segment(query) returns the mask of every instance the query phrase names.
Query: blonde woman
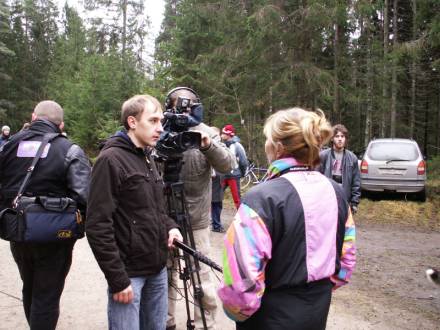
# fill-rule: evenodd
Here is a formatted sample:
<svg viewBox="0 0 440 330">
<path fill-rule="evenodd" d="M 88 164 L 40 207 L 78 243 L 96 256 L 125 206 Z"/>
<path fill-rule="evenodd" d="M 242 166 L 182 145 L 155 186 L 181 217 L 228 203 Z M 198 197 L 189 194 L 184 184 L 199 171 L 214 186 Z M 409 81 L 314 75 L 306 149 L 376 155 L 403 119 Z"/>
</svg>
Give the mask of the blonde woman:
<svg viewBox="0 0 440 330">
<path fill-rule="evenodd" d="M 322 112 L 310 112 L 297 107 L 275 113 L 267 119 L 264 129 L 266 138 L 265 151 L 270 164 L 268 181 L 253 188 L 244 196 L 236 216 L 225 237 L 224 278 L 219 294 L 228 316 L 237 322 L 237 329 L 267 330 L 280 329 L 325 329 L 332 291 L 347 282 L 355 265 L 355 229 L 350 210 L 341 187 L 318 172 L 313 170 L 319 162 L 319 147 L 331 137 L 332 131 Z"/>
</svg>

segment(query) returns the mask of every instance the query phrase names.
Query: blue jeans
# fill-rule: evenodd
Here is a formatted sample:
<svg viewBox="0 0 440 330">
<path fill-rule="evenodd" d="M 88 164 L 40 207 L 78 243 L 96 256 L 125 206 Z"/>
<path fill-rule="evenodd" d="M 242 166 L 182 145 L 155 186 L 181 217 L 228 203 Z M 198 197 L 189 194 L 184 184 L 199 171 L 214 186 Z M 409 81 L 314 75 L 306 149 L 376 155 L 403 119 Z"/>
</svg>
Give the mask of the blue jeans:
<svg viewBox="0 0 440 330">
<path fill-rule="evenodd" d="M 222 228 L 221 219 L 222 206 L 222 202 L 221 201 L 219 202 L 211 202 L 211 210 L 212 228 L 215 229 L 220 229 Z"/>
<path fill-rule="evenodd" d="M 168 288 L 168 284 L 166 266 L 156 275 L 130 278 L 134 296 L 132 303 L 128 304 L 119 303 L 114 301 L 111 293 L 109 293 L 108 306 L 108 324 L 110 330 L 164 330 L 166 327 L 168 304 L 167 296 Z"/>
</svg>

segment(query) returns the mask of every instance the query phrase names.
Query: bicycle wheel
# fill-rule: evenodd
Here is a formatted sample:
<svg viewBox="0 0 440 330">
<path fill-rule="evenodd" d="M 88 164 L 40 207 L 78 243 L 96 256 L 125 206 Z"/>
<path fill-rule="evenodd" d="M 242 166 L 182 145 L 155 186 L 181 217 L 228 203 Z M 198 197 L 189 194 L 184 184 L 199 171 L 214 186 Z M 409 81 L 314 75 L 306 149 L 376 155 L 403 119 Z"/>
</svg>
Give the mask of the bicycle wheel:
<svg viewBox="0 0 440 330">
<path fill-rule="evenodd" d="M 249 185 L 251 181 L 251 175 L 249 173 L 245 176 L 240 178 L 240 185 L 241 189 L 244 189 L 249 186 Z"/>
</svg>

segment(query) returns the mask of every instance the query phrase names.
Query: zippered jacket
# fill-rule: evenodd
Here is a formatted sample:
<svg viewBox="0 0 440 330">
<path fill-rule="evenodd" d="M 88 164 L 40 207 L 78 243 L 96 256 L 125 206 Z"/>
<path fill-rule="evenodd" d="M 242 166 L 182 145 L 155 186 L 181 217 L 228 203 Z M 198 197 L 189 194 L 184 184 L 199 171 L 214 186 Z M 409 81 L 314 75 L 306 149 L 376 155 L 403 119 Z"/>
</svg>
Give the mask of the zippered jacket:
<svg viewBox="0 0 440 330">
<path fill-rule="evenodd" d="M 235 136 L 230 140 L 225 142 L 226 145 L 230 150 L 236 159 L 237 165 L 231 172 L 225 174 L 225 178 L 239 178 L 243 177 L 249 164 L 244 147 L 241 145 L 239 137 Z"/>
<path fill-rule="evenodd" d="M 234 221 L 229 228 L 224 240 L 224 281 L 218 293 L 227 313 L 233 320 L 244 321 L 259 309 L 265 290 L 281 290 L 304 286 L 308 283 L 329 278 L 338 287 L 348 282 L 355 265 L 355 228 L 352 216 L 342 190 L 337 184 L 316 171 L 297 171 L 291 170 L 300 165 L 292 158 L 285 158 L 275 161 L 269 168 L 269 180 L 252 188 L 243 198 Z"/>
<path fill-rule="evenodd" d="M 185 199 L 191 221 L 192 229 L 195 230 L 207 228 L 211 222 L 211 215 L 210 211 L 212 194 L 212 186 L 211 182 L 212 168 L 216 171 L 223 174 L 231 171 L 236 165 L 235 158 L 231 151 L 222 143 L 218 134 L 207 125 L 202 123 L 194 127 L 190 127 L 190 131 L 194 130 L 204 132 L 210 136 L 212 143 L 207 149 L 192 149 L 188 150 L 183 153 L 183 164 L 180 175 L 180 178 L 184 185 Z"/>
<path fill-rule="evenodd" d="M 130 284 L 130 277 L 154 275 L 160 272 L 166 264 L 168 250 L 167 245 L 168 231 L 177 226 L 172 219 L 168 217 L 164 199 L 163 182 L 150 155 L 134 145 L 126 133 L 122 131 L 107 141 L 99 155 L 93 168 L 87 216 L 86 229 L 87 238 L 97 261 L 107 280 L 110 292 L 120 292 Z"/>
<path fill-rule="evenodd" d="M 11 207 L 12 201 L 16 196 L 43 138 L 46 133 L 59 133 L 58 137 L 49 142 L 37 164 L 29 181 L 24 195 L 33 196 L 69 197 L 75 200 L 81 212 L 85 213 L 89 189 L 90 171 L 90 162 L 82 149 L 62 135 L 59 127 L 50 121 L 40 119 L 32 122 L 29 129 L 21 131 L 13 135 L 0 149 L 0 183 L 1 187 L 0 204 L 2 208 Z"/>
<path fill-rule="evenodd" d="M 341 167 L 342 169 L 342 187 L 344 191 L 346 198 L 347 202 L 352 206 L 357 207 L 360 201 L 361 194 L 361 190 L 360 173 L 358 163 L 358 159 L 354 153 L 346 149 L 344 150 Z M 332 178 L 332 168 L 335 161 L 334 153 L 332 148 L 324 150 L 320 152 L 320 172 L 329 178 Z"/>
</svg>

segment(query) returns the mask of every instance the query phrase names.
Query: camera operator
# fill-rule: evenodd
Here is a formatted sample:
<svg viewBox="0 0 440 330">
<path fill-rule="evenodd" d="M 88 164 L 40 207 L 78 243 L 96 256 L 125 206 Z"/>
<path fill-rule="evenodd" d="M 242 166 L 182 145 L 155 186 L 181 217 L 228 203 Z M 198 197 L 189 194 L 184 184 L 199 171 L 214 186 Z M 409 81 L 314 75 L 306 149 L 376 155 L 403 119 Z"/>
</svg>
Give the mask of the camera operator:
<svg viewBox="0 0 440 330">
<path fill-rule="evenodd" d="M 201 136 L 200 148 L 190 149 L 183 153 L 183 164 L 180 174 L 180 179 L 183 183 L 185 196 L 185 201 L 190 218 L 195 243 L 198 251 L 206 255 L 210 255 L 210 235 L 211 178 L 212 168 L 221 173 L 227 173 L 236 167 L 235 158 L 226 146 L 222 143 L 218 134 L 208 126 L 202 123 L 202 108 L 199 98 L 194 90 L 186 87 L 177 87 L 169 92 L 165 104 L 167 111 L 185 114 L 189 117 L 189 131 L 199 132 Z M 203 296 L 202 301 L 205 312 L 206 323 L 208 329 L 215 329 L 215 319 L 217 307 L 215 289 L 209 266 L 201 264 L 199 272 L 203 290 Z M 176 290 L 177 282 L 176 259 L 169 262 L 173 265 L 169 269 L 169 285 L 168 292 L 169 306 L 167 326 L 167 330 L 176 328 L 175 309 L 177 294 Z M 195 307 L 194 311 L 195 329 L 203 329 L 200 307 Z"/>
</svg>

